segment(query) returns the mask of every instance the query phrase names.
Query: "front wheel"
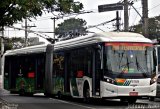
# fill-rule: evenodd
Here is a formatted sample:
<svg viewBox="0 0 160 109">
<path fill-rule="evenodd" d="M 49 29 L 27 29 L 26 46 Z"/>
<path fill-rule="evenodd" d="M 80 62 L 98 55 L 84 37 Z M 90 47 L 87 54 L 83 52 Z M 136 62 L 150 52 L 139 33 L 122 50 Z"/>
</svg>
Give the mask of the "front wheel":
<svg viewBox="0 0 160 109">
<path fill-rule="evenodd" d="M 85 88 L 84 95 L 84 102 L 89 103 L 90 101 L 90 91 L 88 87 L 86 90 Z"/>
</svg>

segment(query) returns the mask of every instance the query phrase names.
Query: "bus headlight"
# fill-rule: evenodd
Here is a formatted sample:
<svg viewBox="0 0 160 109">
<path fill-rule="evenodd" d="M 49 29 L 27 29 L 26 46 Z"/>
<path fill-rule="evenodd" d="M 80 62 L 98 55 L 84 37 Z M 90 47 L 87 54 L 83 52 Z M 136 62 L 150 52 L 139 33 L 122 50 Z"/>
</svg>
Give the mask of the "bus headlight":
<svg viewBox="0 0 160 109">
<path fill-rule="evenodd" d="M 157 77 L 156 76 L 150 80 L 150 85 L 154 84 L 157 80 Z"/>
<path fill-rule="evenodd" d="M 115 80 L 111 78 L 104 76 L 104 81 L 108 83 L 115 84 Z"/>
</svg>

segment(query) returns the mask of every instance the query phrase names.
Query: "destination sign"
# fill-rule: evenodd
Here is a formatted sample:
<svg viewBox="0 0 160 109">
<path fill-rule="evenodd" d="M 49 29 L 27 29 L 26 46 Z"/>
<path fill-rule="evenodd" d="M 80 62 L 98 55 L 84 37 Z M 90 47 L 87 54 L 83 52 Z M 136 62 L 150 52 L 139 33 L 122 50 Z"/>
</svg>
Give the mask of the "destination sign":
<svg viewBox="0 0 160 109">
<path fill-rule="evenodd" d="M 112 46 L 112 49 L 115 50 L 146 50 L 146 47 L 144 46 Z"/>
</svg>

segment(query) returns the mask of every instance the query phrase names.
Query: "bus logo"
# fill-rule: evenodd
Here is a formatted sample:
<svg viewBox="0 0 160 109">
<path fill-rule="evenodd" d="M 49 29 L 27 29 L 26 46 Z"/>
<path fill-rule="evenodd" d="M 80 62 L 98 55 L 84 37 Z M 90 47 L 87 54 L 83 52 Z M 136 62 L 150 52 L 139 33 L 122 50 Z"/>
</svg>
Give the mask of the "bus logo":
<svg viewBox="0 0 160 109">
<path fill-rule="evenodd" d="M 124 84 L 122 85 L 125 86 L 129 86 L 131 82 L 131 80 L 126 80 Z"/>
<path fill-rule="evenodd" d="M 137 86 L 137 85 L 139 82 L 139 80 L 126 80 L 124 84 L 122 85 L 125 86 Z"/>
</svg>

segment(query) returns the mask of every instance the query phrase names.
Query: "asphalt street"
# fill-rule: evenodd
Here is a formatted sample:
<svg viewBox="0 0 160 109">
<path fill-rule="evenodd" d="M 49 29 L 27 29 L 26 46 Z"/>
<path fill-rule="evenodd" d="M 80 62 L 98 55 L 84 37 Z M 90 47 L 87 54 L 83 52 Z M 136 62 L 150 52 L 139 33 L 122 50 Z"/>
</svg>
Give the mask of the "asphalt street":
<svg viewBox="0 0 160 109">
<path fill-rule="evenodd" d="M 8 109 L 148 109 L 160 109 L 160 99 L 157 98 L 154 102 L 149 101 L 148 99 L 144 99 L 138 100 L 136 104 L 132 105 L 131 105 L 126 102 L 120 102 L 120 100 L 112 99 L 111 101 L 110 99 L 101 101 L 102 100 L 97 100 L 90 103 L 84 103 L 82 100 L 78 99 L 68 99 L 70 98 L 65 99 L 61 99 L 46 97 L 42 94 L 37 94 L 31 97 L 25 96 L 20 96 L 17 94 L 11 94 L 7 91 L 3 90 L 0 90 L 0 94 L 1 102 L 2 103 L 1 107 L 5 107 Z"/>
</svg>

